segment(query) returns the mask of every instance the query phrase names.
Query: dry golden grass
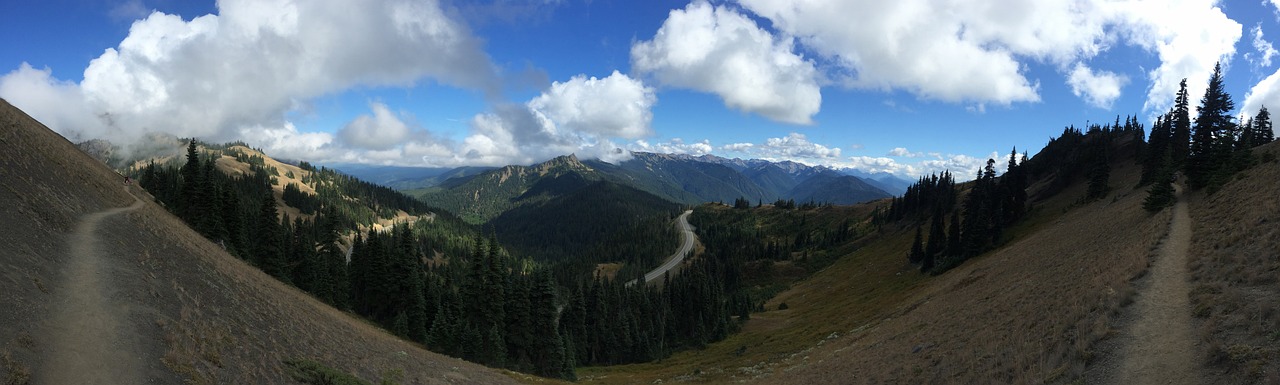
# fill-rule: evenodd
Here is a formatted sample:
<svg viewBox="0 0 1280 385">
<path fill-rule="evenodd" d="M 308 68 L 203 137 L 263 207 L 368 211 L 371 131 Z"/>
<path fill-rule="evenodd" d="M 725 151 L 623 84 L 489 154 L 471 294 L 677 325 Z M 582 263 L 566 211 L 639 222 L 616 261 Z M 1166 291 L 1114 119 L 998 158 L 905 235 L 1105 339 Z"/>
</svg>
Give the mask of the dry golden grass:
<svg viewBox="0 0 1280 385">
<path fill-rule="evenodd" d="M 913 233 L 907 230 L 891 233 L 842 258 L 833 265 L 768 301 L 767 312 L 754 314 L 742 332 L 700 351 L 683 352 L 661 362 L 579 370 L 583 382 L 630 383 L 682 380 L 713 382 L 753 381 L 814 384 L 883 383 L 1017 383 L 1068 382 L 1081 377 L 1100 340 L 1111 332 L 1111 319 L 1133 294 L 1132 280 L 1144 271 L 1155 246 L 1167 227 L 1168 213 L 1149 215 L 1140 208 L 1145 192 L 1127 188 L 1135 184 L 1139 169 L 1127 164 L 1113 171 L 1114 192 L 1104 200 L 1080 205 L 1084 186 L 1072 187 L 1051 200 L 1039 203 L 1029 219 L 1009 232 L 1023 237 L 938 277 L 925 277 L 904 261 Z M 774 310 L 785 301 L 789 310 Z"/>
<path fill-rule="evenodd" d="M 1191 215 L 1195 222 L 1189 263 L 1192 279 L 1191 303 L 1198 320 L 1206 363 L 1212 365 L 1215 383 L 1257 383 L 1280 384 L 1280 305 L 1280 181 L 1280 163 L 1269 161 L 1247 170 L 1212 195 L 1204 196 L 1203 192 L 1195 193 L 1191 202 Z M 1264 158 L 1263 154 L 1270 153 L 1272 159 L 1280 156 L 1280 141 L 1254 149 L 1255 158 Z"/>
<path fill-rule="evenodd" d="M 403 383 L 508 383 L 512 379 L 497 371 L 432 353 L 322 303 L 295 288 L 284 285 L 226 253 L 155 204 L 135 187 L 132 191 L 148 202 L 142 209 L 108 219 L 97 234 L 109 255 L 103 255 L 112 298 L 128 314 L 122 326 L 129 329 L 146 372 L 138 375 L 151 383 L 291 383 L 282 361 L 294 359 L 312 360 L 371 381 L 390 373 L 403 373 Z M 14 362 L 40 369 L 43 349 L 49 349 L 40 328 L 50 311 L 51 295 L 40 289 L 40 282 L 56 282 L 67 255 L 61 242 L 80 216 L 108 208 L 125 206 L 134 200 L 122 186 L 122 178 L 97 161 L 78 151 L 73 145 L 6 103 L 0 103 L 0 213 L 0 243 L 11 249 L 0 258 L 0 309 L 0 351 L 10 352 Z M 60 287 L 47 288 L 56 295 Z"/>
</svg>

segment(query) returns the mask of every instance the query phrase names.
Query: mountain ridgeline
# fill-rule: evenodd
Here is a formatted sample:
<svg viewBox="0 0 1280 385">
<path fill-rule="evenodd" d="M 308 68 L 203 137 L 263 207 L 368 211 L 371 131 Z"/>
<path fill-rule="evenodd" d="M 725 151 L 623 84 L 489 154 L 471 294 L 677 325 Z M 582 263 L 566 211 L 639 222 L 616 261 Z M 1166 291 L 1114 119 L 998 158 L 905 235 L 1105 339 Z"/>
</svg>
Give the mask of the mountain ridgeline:
<svg viewBox="0 0 1280 385">
<path fill-rule="evenodd" d="M 508 166 L 474 175 L 450 179 L 436 186 L 408 191 L 423 200 L 452 211 L 472 223 L 485 223 L 513 207 L 542 202 L 538 196 L 548 197 L 553 195 L 534 189 L 542 180 L 548 178 L 557 179 L 566 174 L 577 174 L 573 178 L 592 182 L 601 181 L 622 185 L 674 203 L 693 205 L 709 202 L 728 202 L 740 198 L 755 202 L 786 200 L 847 205 L 890 197 L 885 189 L 898 190 L 897 184 L 877 180 L 874 184 L 858 177 L 829 168 L 808 166 L 788 161 L 775 163 L 761 160 L 728 159 L 711 156 L 694 157 L 682 155 L 634 153 L 632 159 L 615 164 L 596 160 L 581 161 L 571 154 L 530 166 Z M 562 183 L 557 193 L 568 193 Z"/>
</svg>

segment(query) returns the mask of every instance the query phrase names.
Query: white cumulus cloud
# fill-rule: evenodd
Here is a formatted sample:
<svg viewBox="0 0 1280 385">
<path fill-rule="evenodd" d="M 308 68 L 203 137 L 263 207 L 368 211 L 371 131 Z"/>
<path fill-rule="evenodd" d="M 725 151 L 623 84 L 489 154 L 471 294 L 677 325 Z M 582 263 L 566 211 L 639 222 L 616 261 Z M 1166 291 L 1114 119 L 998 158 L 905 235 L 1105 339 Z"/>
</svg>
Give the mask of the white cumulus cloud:
<svg viewBox="0 0 1280 385">
<path fill-rule="evenodd" d="M 808 163 L 819 164 L 829 162 L 840 157 L 841 149 L 830 147 L 811 141 L 803 134 L 793 132 L 784 137 L 768 138 L 762 143 L 732 143 L 719 147 L 723 151 L 742 154 L 752 157 L 770 160 L 793 160 Z"/>
<path fill-rule="evenodd" d="M 1273 44 L 1265 39 L 1261 27 L 1260 23 L 1254 26 L 1251 31 L 1252 36 L 1252 46 L 1256 52 L 1245 53 L 1245 59 L 1255 66 L 1261 68 L 1270 67 L 1272 58 L 1280 53 L 1274 48 Z"/>
<path fill-rule="evenodd" d="M 565 154 L 573 153 L 584 158 L 596 158 L 611 162 L 629 159 L 630 153 L 612 139 L 632 139 L 651 135 L 649 124 L 652 118 L 651 107 L 657 102 L 653 90 L 637 80 L 616 72 L 603 79 L 578 75 L 565 82 L 556 82 L 546 91 L 524 104 L 504 104 L 496 106 L 493 111 L 475 116 L 471 122 L 472 133 L 464 140 L 453 159 L 454 163 L 487 165 L 528 164 Z"/>
<path fill-rule="evenodd" d="M 915 158 L 924 156 L 924 154 L 919 152 L 914 153 L 910 151 L 904 147 L 895 147 L 889 151 L 888 156 L 902 157 Z"/>
<path fill-rule="evenodd" d="M 974 104 L 973 110 L 981 112 L 987 103 L 999 105 L 1039 101 L 1039 79 L 1028 78 L 1027 66 L 1032 63 L 1050 64 L 1081 85 L 1086 78 L 1074 64 L 1090 60 L 1121 42 L 1138 46 L 1156 54 L 1161 64 L 1146 74 L 1151 82 L 1145 109 L 1160 112 L 1167 108 L 1181 78 L 1189 78 L 1189 84 L 1204 84 L 1215 62 L 1231 56 L 1241 35 L 1240 24 L 1224 16 L 1216 0 L 1151 1 L 1147 0 L 1045 0 L 1041 1 L 1001 0 L 978 2 L 941 2 L 926 0 L 879 1 L 875 0 L 739 0 L 743 7 L 768 20 L 776 30 L 795 38 L 834 65 L 829 71 L 855 89 L 904 90 L 925 99 Z M 1117 83 L 1104 77 L 1093 89 L 1082 87 L 1079 96 L 1094 105 L 1110 100 L 1110 83 Z M 1111 72 L 1093 71 L 1093 80 Z"/>
<path fill-rule="evenodd" d="M 1216 0 L 1187 0 L 1164 2 L 1135 0 L 1113 4 L 1117 14 L 1122 18 L 1129 41 L 1155 53 L 1162 64 L 1147 73 L 1150 83 L 1144 109 L 1153 113 L 1163 113 L 1171 106 L 1182 79 L 1187 79 L 1189 95 L 1196 99 L 1203 94 L 1215 63 L 1229 59 L 1235 52 L 1235 43 L 1242 37 L 1242 25 L 1226 16 L 1218 5 Z"/>
<path fill-rule="evenodd" d="M 1262 106 L 1271 106 L 1269 110 L 1280 105 L 1280 69 L 1277 69 L 1275 72 L 1260 81 L 1249 90 L 1240 106 L 1242 114 L 1250 116 L 1255 115 Z"/>
<path fill-rule="evenodd" d="M 1077 63 L 1068 76 L 1067 83 L 1075 95 L 1082 98 L 1089 104 L 1098 108 L 1109 109 L 1114 101 L 1121 96 L 1121 88 L 1128 83 L 1127 77 L 1106 71 L 1095 71 L 1081 63 Z"/>
<path fill-rule="evenodd" d="M 408 139 L 411 132 L 409 125 L 392 113 L 386 105 L 381 103 L 373 103 L 369 104 L 374 115 L 363 115 L 359 116 L 338 131 L 338 136 L 342 138 L 344 142 L 354 147 L 375 150 L 386 150 L 402 143 Z"/>
<path fill-rule="evenodd" d="M 646 86 L 640 81 L 615 71 L 610 76 L 603 78 L 576 76 L 565 82 L 554 82 L 546 92 L 529 102 L 529 108 L 540 112 L 566 129 L 610 137 L 618 137 L 632 139 L 653 135 L 650 125 L 652 118 L 651 108 L 657 101 L 652 88 Z"/>
<path fill-rule="evenodd" d="M 812 62 L 795 53 L 793 39 L 775 35 L 760 27 L 750 18 L 726 6 L 717 6 L 698 0 L 682 9 L 673 10 L 652 39 L 635 43 L 631 48 L 632 66 L 637 73 L 651 75 L 662 85 L 718 94 L 728 107 L 762 115 L 776 121 L 798 124 L 809 124 L 822 105 L 817 70 Z"/>
<path fill-rule="evenodd" d="M 629 146 L 629 150 L 639 152 L 647 152 L 671 154 L 683 154 L 697 156 L 710 154 L 715 150 L 708 140 L 686 143 L 682 138 L 673 138 L 666 142 L 657 143 L 651 144 L 644 140 L 638 140 L 634 142 Z"/>
<path fill-rule="evenodd" d="M 986 157 L 978 157 L 962 154 L 947 154 L 929 153 L 930 158 L 924 158 L 906 162 L 902 162 L 890 157 L 852 156 L 837 162 L 832 162 L 830 166 L 838 168 L 852 168 L 871 173 L 882 172 L 890 173 L 901 177 L 912 178 L 949 171 L 957 180 L 962 181 L 972 180 L 978 171 L 984 168 L 988 159 L 996 159 L 996 172 L 1003 172 L 1007 165 L 997 152 L 993 152 Z"/>
<path fill-rule="evenodd" d="M 25 87 L 30 94 L 57 92 L 80 95 L 58 101 L 55 106 L 35 104 L 50 101 L 6 91 L 0 97 L 23 101 L 19 107 L 32 112 L 41 121 L 65 121 L 57 126 L 63 135 L 105 138 L 127 142 L 148 132 L 163 132 L 212 140 L 240 139 L 238 133 L 248 128 L 283 129 L 288 123 L 284 116 L 314 98 L 360 86 L 408 86 L 424 79 L 494 93 L 499 87 L 496 69 L 466 26 L 448 16 L 437 1 L 388 0 L 359 2 L 337 0 L 295 1 L 219 0 L 218 13 L 187 20 L 156 11 L 133 23 L 126 38 L 90 62 L 79 85 L 45 77 L 45 91 L 32 91 L 40 76 L 22 68 L 0 78 L 6 89 Z M 56 111 L 62 108 L 85 111 L 99 121 L 87 123 L 83 117 L 64 119 L 42 111 Z"/>
</svg>

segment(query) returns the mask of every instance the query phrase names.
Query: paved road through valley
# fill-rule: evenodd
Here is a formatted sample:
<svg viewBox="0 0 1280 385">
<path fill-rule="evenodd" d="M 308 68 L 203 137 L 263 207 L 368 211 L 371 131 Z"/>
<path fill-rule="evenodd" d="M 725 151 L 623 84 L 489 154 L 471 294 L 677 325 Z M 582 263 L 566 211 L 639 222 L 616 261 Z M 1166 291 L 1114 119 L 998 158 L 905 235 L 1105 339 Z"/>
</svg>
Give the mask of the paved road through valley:
<svg viewBox="0 0 1280 385">
<path fill-rule="evenodd" d="M 665 262 L 658 267 L 644 275 L 644 281 L 648 283 L 664 275 L 666 272 L 679 265 L 692 250 L 696 240 L 696 236 L 693 231 L 693 227 L 688 223 L 688 218 L 691 214 L 693 210 L 687 210 L 677 218 L 677 223 L 681 231 L 682 241 L 680 248 L 674 253 L 666 258 Z M 627 286 L 635 285 L 635 281 L 628 282 Z"/>
</svg>

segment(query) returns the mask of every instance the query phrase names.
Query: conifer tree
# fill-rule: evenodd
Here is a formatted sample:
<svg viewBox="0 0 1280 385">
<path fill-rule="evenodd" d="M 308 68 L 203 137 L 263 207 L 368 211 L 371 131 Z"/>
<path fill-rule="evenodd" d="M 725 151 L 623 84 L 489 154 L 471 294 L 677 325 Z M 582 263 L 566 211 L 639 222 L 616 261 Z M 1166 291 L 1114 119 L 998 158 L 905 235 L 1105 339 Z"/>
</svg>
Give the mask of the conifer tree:
<svg viewBox="0 0 1280 385">
<path fill-rule="evenodd" d="M 215 162 L 211 160 L 202 164 L 198 179 L 196 192 L 198 196 L 195 200 L 196 207 L 194 221 L 199 231 L 209 239 L 226 242 L 226 229 L 221 218 L 222 211 L 218 202 L 219 190 L 216 180 L 219 175 L 215 167 Z"/>
<path fill-rule="evenodd" d="M 1173 204 L 1175 200 L 1175 191 L 1166 173 L 1164 178 L 1162 178 L 1153 183 L 1148 192 L 1148 196 L 1144 200 L 1143 206 L 1147 211 L 1154 212 L 1159 211 Z"/>
<path fill-rule="evenodd" d="M 1231 154 L 1224 144 L 1234 139 L 1230 134 L 1234 127 L 1230 113 L 1235 107 L 1230 95 L 1225 92 L 1220 63 L 1215 66 L 1200 106 L 1193 131 L 1190 153 L 1185 168 L 1189 187 L 1200 188 L 1205 186 L 1216 176 L 1221 176 L 1223 165 L 1231 161 Z"/>
<path fill-rule="evenodd" d="M 1255 147 L 1254 140 L 1257 139 L 1257 134 L 1254 127 L 1254 120 L 1251 116 L 1244 124 L 1240 126 L 1240 132 L 1238 140 L 1236 142 L 1237 146 L 1236 151 L 1246 151 L 1251 148 Z"/>
<path fill-rule="evenodd" d="M 1144 153 L 1142 176 L 1138 186 L 1144 186 L 1156 181 L 1158 175 L 1163 172 L 1166 166 L 1165 162 L 1170 158 L 1171 130 L 1171 114 L 1167 114 L 1158 117 L 1152 128 L 1146 149 Z"/>
<path fill-rule="evenodd" d="M 1175 103 L 1171 112 L 1170 118 L 1165 119 L 1171 124 L 1171 138 L 1169 147 L 1171 154 L 1171 164 L 1181 167 L 1186 161 L 1190 151 L 1189 147 L 1191 139 L 1191 121 L 1189 115 L 1189 98 L 1186 86 L 1186 80 L 1185 78 L 1180 81 L 1180 88 L 1175 98 Z"/>
<path fill-rule="evenodd" d="M 1089 169 L 1087 173 L 1088 179 L 1088 185 L 1086 196 L 1086 200 L 1096 200 L 1104 197 L 1109 193 L 1110 189 L 1109 183 L 1111 168 L 1110 159 L 1109 161 L 1110 145 L 1109 140 L 1105 140 L 1104 137 L 1095 138 L 1094 142 L 1088 145 Z"/>
<path fill-rule="evenodd" d="M 920 263 L 923 257 L 924 252 L 922 248 L 922 233 L 921 228 L 917 226 L 914 238 L 908 259 L 913 264 Z"/>
<path fill-rule="evenodd" d="M 556 304 L 556 286 L 549 270 L 542 269 L 538 272 L 532 289 L 530 293 L 530 321 L 527 327 L 534 332 L 530 347 L 531 353 L 531 358 L 535 374 L 550 377 L 564 377 L 565 358 L 564 349 L 558 328 Z"/>
<path fill-rule="evenodd" d="M 320 219 L 318 240 L 320 244 L 319 259 L 321 266 L 321 272 L 324 276 L 321 281 L 328 293 L 329 302 L 340 309 L 350 308 L 349 299 L 350 282 L 346 257 L 339 246 L 338 219 L 337 214 L 332 206 L 326 206 Z"/>
<path fill-rule="evenodd" d="M 241 214 L 240 199 L 235 189 L 229 188 L 221 189 L 219 198 L 222 221 L 226 229 L 227 237 L 224 243 L 228 251 L 232 254 L 244 258 L 246 252 L 244 244 L 244 240 L 245 236 L 244 232 L 245 224 L 243 215 Z"/>
<path fill-rule="evenodd" d="M 951 215 L 951 220 L 949 229 L 947 245 L 945 254 L 951 256 L 958 256 L 960 253 L 962 248 L 961 237 L 961 228 L 960 215 L 958 212 Z"/>
<path fill-rule="evenodd" d="M 1262 106 L 1254 118 L 1254 130 L 1255 136 L 1252 141 L 1254 146 L 1263 145 L 1274 141 L 1274 134 L 1273 125 L 1271 121 L 1269 112 L 1265 106 Z"/>
<path fill-rule="evenodd" d="M 266 273 L 286 283 L 290 282 L 289 275 L 284 262 L 284 257 L 281 247 L 281 240 L 276 203 L 271 191 L 267 189 L 260 201 L 255 230 L 256 239 L 254 257 L 254 262 Z"/>
<path fill-rule="evenodd" d="M 929 237 L 924 252 L 924 257 L 932 256 L 937 257 L 944 249 L 946 245 L 942 211 L 936 210 L 931 220 Z"/>
<path fill-rule="evenodd" d="M 1003 213 L 1002 220 L 1005 225 L 1011 224 L 1022 217 L 1025 213 L 1027 201 L 1026 189 L 1028 184 L 1026 173 L 1018 160 L 1016 147 L 1011 151 L 1006 172 L 1000 179 L 1000 184 L 1004 193 L 1003 197 L 1004 201 L 1000 203 Z"/>
<path fill-rule="evenodd" d="M 199 209 L 201 193 L 201 166 L 196 142 L 193 138 L 187 147 L 186 162 L 182 167 L 180 171 L 181 178 L 180 198 L 178 208 L 178 216 L 189 223 L 198 224 L 195 220 L 198 217 L 196 213 Z"/>
<path fill-rule="evenodd" d="M 401 279 L 396 295 L 407 309 L 408 325 L 408 336 L 415 341 L 422 342 L 426 340 L 426 303 L 422 293 L 424 289 L 421 255 L 415 246 L 416 242 L 415 237 L 409 225 L 399 226 L 400 238 L 397 247 L 398 256 L 396 268 L 397 274 L 393 277 Z"/>
</svg>

